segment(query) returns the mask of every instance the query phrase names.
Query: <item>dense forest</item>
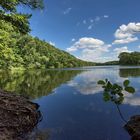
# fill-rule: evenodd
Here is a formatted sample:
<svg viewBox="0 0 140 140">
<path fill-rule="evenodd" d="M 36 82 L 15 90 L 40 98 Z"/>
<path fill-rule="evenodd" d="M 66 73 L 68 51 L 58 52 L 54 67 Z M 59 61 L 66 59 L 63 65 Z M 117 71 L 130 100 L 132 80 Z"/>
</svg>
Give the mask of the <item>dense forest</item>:
<svg viewBox="0 0 140 140">
<path fill-rule="evenodd" d="M 18 5 L 23 5 L 28 7 L 32 9 L 41 9 L 44 7 L 43 2 L 43 0 L 12 0 L 8 1 L 6 0 L 2 0 L 4 1 L 0 1 L 0 68 L 5 68 L 9 69 L 18 68 L 55 68 L 74 67 L 94 65 L 94 63 L 80 60 L 66 52 L 58 49 L 46 42 L 41 40 L 37 37 L 33 37 L 29 34 L 31 30 L 30 27 L 29 19 L 31 18 L 31 14 L 26 14 L 20 13 L 16 10 Z"/>
<path fill-rule="evenodd" d="M 66 52 L 58 49 L 48 43 L 44 41 L 41 41 L 39 38 L 30 36 L 31 35 L 27 34 L 24 35 L 19 32 L 15 31 L 11 23 L 8 23 L 2 20 L 0 20 L 0 68 L 10 68 L 8 69 L 15 68 L 57 68 L 72 67 L 76 67 L 94 65 L 94 63 L 88 62 L 83 61 L 78 59 Z"/>
<path fill-rule="evenodd" d="M 119 58 L 119 64 L 122 65 L 140 65 L 140 52 L 132 52 L 130 53 L 126 52 L 122 52 L 124 53 L 120 53 Z"/>
<path fill-rule="evenodd" d="M 83 66 L 104 65 L 139 65 L 140 63 L 140 54 L 139 52 L 135 52 L 131 53 L 124 52 L 119 55 L 119 61 L 112 61 L 104 63 L 99 63 L 89 62 L 83 61 L 64 51 L 59 49 L 44 41 L 43 41 L 36 37 L 33 37 L 29 34 L 31 30 L 29 20 L 31 16 L 30 14 L 26 14 L 18 13 L 16 8 L 17 6 L 22 4 L 31 8 L 32 9 L 42 9 L 43 7 L 43 1 L 41 0 L 36 1 L 18 0 L 4 1 L 6 0 L 0 2 L 0 56 L 0 69 L 6 68 L 7 69 L 19 68 L 23 69 L 32 68 L 60 68 L 79 67 Z"/>
</svg>

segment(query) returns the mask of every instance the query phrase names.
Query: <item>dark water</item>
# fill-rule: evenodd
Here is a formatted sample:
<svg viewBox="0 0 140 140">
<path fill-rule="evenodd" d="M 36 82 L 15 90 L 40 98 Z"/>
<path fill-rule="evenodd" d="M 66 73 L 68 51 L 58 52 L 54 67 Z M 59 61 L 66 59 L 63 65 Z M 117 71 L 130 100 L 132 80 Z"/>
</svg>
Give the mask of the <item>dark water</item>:
<svg viewBox="0 0 140 140">
<path fill-rule="evenodd" d="M 140 67 L 126 67 L 113 66 L 109 67 L 94 67 L 80 68 L 68 70 L 62 70 L 40 71 L 20 72 L 16 72 L 0 71 L 0 87 L 5 90 L 12 91 L 29 96 L 33 101 L 38 103 L 43 116 L 43 119 L 38 125 L 34 132 L 36 136 L 40 138 L 40 140 L 129 140 L 130 137 L 123 127 L 124 123 L 119 114 L 116 107 L 113 103 L 107 103 L 103 101 L 102 96 L 102 88 L 97 85 L 97 80 L 108 78 L 113 82 L 122 83 L 125 79 L 129 79 L 131 81 L 131 85 L 136 88 L 136 94 L 132 95 L 130 94 L 126 94 L 124 104 L 120 106 L 121 111 L 126 119 L 127 120 L 132 116 L 140 113 Z"/>
</svg>

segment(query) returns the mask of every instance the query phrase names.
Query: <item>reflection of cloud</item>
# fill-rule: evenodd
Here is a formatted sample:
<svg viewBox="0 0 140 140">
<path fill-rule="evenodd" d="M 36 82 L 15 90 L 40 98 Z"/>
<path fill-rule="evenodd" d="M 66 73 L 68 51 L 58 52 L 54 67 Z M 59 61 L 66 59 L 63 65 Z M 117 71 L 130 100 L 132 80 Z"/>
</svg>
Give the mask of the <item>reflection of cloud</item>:
<svg viewBox="0 0 140 140">
<path fill-rule="evenodd" d="M 140 105 L 140 97 L 126 97 L 124 101 L 124 104 L 128 104 L 133 106 L 137 106 Z"/>
<path fill-rule="evenodd" d="M 118 83 L 123 83 L 121 82 L 125 79 L 124 78 L 120 78 L 118 74 L 118 72 L 117 72 L 112 69 L 104 68 L 106 69 L 92 69 L 94 70 L 84 72 L 80 74 L 74 79 L 67 84 L 72 87 L 73 87 L 79 92 L 84 95 L 86 95 L 95 94 L 100 92 L 103 91 L 102 87 L 97 84 L 97 81 L 101 79 L 104 79 L 107 78 L 112 80 L 110 81 L 114 82 L 114 81 Z M 113 79 L 110 78 L 112 78 L 113 75 Z"/>
<path fill-rule="evenodd" d="M 103 91 L 102 87 L 97 84 L 97 81 L 101 79 L 103 79 L 103 80 L 107 78 L 108 79 L 113 83 L 117 83 L 121 85 L 122 85 L 123 81 L 129 78 L 124 78 L 120 77 L 119 74 L 119 67 L 115 66 L 117 67 L 95 67 L 92 69 L 88 71 L 85 71 L 80 74 L 77 76 L 72 80 L 68 82 L 68 85 L 74 88 L 75 91 L 74 94 L 79 94 L 79 93 L 83 95 L 92 95 L 94 94 L 103 93 Z M 125 96 L 124 103 L 125 104 L 133 106 L 137 106 L 140 105 L 139 83 L 140 81 L 137 79 L 135 86 L 136 92 L 134 95 L 126 92 L 125 91 L 123 92 Z M 130 79 L 133 81 L 132 78 Z M 133 82 L 131 83 L 135 84 Z M 94 107 L 93 108 L 94 110 Z"/>
<path fill-rule="evenodd" d="M 125 93 L 125 95 L 124 104 L 128 104 L 133 106 L 137 106 L 140 105 L 140 94 L 137 93 L 133 95 L 134 94 Z M 138 92 L 138 89 L 136 89 L 136 92 Z"/>
</svg>

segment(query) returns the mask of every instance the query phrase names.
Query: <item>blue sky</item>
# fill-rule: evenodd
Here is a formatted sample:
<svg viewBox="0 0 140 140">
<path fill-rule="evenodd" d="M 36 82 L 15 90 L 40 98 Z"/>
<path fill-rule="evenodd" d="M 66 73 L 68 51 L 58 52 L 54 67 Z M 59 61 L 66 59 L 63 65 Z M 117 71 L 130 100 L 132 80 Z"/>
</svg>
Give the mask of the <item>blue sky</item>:
<svg viewBox="0 0 140 140">
<path fill-rule="evenodd" d="M 140 0 L 44 0 L 45 9 L 41 11 L 38 10 L 32 11 L 24 7 L 20 7 L 20 11 L 27 13 L 32 13 L 32 18 L 30 19 L 31 29 L 32 29 L 31 34 L 47 41 L 53 44 L 58 48 L 67 51 L 72 54 L 81 59 L 90 61 L 99 62 L 103 62 L 112 60 L 116 60 L 119 53 L 124 51 L 128 52 L 135 51 L 140 51 L 140 40 L 139 42 L 140 34 L 139 36 L 140 30 L 140 15 L 139 17 L 140 9 Z"/>
</svg>

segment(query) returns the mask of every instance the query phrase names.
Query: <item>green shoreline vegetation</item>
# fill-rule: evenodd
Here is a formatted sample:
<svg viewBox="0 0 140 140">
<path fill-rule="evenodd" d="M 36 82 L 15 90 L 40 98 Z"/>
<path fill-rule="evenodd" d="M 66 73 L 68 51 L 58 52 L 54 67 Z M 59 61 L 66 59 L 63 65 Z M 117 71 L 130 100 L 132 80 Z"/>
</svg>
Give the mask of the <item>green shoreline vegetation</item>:
<svg viewBox="0 0 140 140">
<path fill-rule="evenodd" d="M 119 61 L 111 61 L 103 63 L 99 63 L 89 62 L 83 61 L 66 52 L 55 47 L 44 41 L 43 41 L 36 37 L 32 37 L 32 36 L 28 34 L 24 35 L 19 32 L 15 31 L 11 23 L 7 23 L 6 21 L 2 20 L 0 20 L 0 69 L 21 70 L 36 68 L 38 69 L 63 68 L 81 67 L 85 66 L 106 65 L 140 65 L 140 52 L 134 52 L 130 53 L 124 52 L 119 55 Z"/>
<path fill-rule="evenodd" d="M 10 69 L 19 69 L 38 68 L 44 68 L 42 69 L 49 68 L 65 68 L 74 67 L 89 66 L 94 65 L 96 64 L 92 62 L 88 62 L 80 60 L 66 52 L 58 49 L 46 42 L 39 39 L 40 38 L 30 36 L 29 34 L 24 35 L 20 33 L 15 31 L 11 24 L 1 20 L 0 23 L 0 68 L 3 69 L 3 68 Z"/>
<path fill-rule="evenodd" d="M 36 37 L 32 37 L 31 35 L 27 34 L 25 35 L 20 33 L 15 30 L 11 23 L 7 23 L 6 21 L 2 20 L 0 20 L 0 69 L 21 70 L 37 68 L 37 69 L 64 68 L 81 67 L 85 66 L 106 65 L 140 65 L 140 52 L 134 52 L 130 53 L 124 52 L 119 55 L 119 61 L 111 61 L 103 63 L 88 62 L 78 59 L 72 55 L 66 52 L 55 47 L 44 41 L 43 41 Z"/>
<path fill-rule="evenodd" d="M 29 34 L 31 30 L 30 27 L 29 19 L 31 18 L 31 14 L 27 14 L 19 13 L 16 9 L 18 5 L 23 5 L 28 7 L 32 9 L 40 9 L 44 8 L 43 4 L 43 0 L 39 0 L 35 1 L 35 0 L 30 1 L 24 0 L 14 0 L 6 1 L 8 0 L 4 0 L 0 2 L 0 57 L 0 69 L 20 70 L 31 69 L 37 69 L 64 68 L 81 67 L 85 66 L 106 65 L 140 65 L 140 53 L 138 52 L 134 52 L 130 53 L 124 52 L 119 55 L 119 61 L 113 61 L 102 63 L 89 62 L 81 60 L 70 54 L 53 46 L 45 41 L 41 40 L 37 37 L 33 37 Z"/>
<path fill-rule="evenodd" d="M 66 52 L 55 47 L 44 41 L 43 41 L 36 37 L 33 37 L 29 34 L 31 30 L 30 27 L 29 19 L 31 18 L 31 14 L 27 14 L 19 13 L 16 9 L 18 5 L 21 5 L 29 7 L 31 9 L 40 9 L 44 8 L 43 1 L 44 0 L 14 0 L 6 1 L 8 0 L 4 0 L 0 2 L 0 69 L 8 69 L 12 70 L 16 69 L 20 70 L 25 69 L 37 68 L 41 69 L 50 68 L 60 68 L 79 67 L 83 66 L 96 65 L 94 64 L 96 63 L 83 61 Z"/>
</svg>

